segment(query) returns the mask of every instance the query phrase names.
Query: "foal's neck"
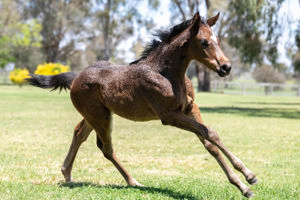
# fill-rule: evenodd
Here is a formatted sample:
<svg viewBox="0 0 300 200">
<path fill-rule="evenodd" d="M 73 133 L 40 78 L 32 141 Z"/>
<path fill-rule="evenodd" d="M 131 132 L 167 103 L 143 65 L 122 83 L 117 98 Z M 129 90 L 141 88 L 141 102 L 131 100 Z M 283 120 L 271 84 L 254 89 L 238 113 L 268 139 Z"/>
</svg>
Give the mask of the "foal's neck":
<svg viewBox="0 0 300 200">
<path fill-rule="evenodd" d="M 156 59 L 156 63 L 159 73 L 160 73 L 167 78 L 172 80 L 173 81 L 178 81 L 182 83 L 184 83 L 186 71 L 189 64 L 190 60 L 185 49 L 179 49 L 171 52 L 166 52 L 159 55 Z"/>
</svg>

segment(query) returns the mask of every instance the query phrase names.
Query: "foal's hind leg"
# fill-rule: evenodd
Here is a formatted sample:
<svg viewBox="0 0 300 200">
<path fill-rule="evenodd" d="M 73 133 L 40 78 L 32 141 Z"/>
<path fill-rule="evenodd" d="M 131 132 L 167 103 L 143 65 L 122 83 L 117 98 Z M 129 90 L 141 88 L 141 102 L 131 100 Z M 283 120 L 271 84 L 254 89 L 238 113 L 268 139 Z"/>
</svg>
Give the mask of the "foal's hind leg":
<svg viewBox="0 0 300 200">
<path fill-rule="evenodd" d="M 229 181 L 240 189 L 243 194 L 247 197 L 251 197 L 253 194 L 251 190 L 245 184 L 240 181 L 238 177 L 232 170 L 228 165 L 220 153 L 217 146 L 213 144 L 206 139 L 198 135 L 197 135 L 203 144 L 204 146 L 209 152 L 217 161 L 225 173 Z M 245 166 L 242 162 L 241 160 L 236 157 L 226 149 L 227 151 L 226 153 L 223 151 L 235 168 L 236 169 L 242 173 L 243 173 L 249 183 L 252 184 L 257 181 L 254 174 L 247 168 Z M 202 120 L 198 106 L 194 103 L 193 108 L 189 115 L 190 116 L 200 123 L 203 124 L 203 120 Z M 214 140 L 218 140 L 218 144 L 221 144 L 225 149 L 225 147 L 221 142 L 216 132 L 214 132 Z"/>
<path fill-rule="evenodd" d="M 110 111 L 106 108 L 100 104 L 96 105 L 94 105 L 93 109 L 88 113 L 87 114 L 88 120 L 91 124 L 95 130 L 97 134 L 97 145 L 107 159 L 111 161 L 121 174 L 129 185 L 132 186 L 144 186 L 139 183 L 130 175 L 117 158 L 113 149 L 112 140 L 111 142 L 112 122 L 112 115 Z"/>
<path fill-rule="evenodd" d="M 71 174 L 73 163 L 77 154 L 78 150 L 82 143 L 86 140 L 90 133 L 93 129 L 87 122 L 84 118 L 75 128 L 73 137 L 71 145 L 70 145 L 68 153 L 61 168 L 61 170 L 64 176 L 66 182 L 71 182 Z"/>
<path fill-rule="evenodd" d="M 114 152 L 111 141 L 105 144 L 102 143 L 101 139 L 100 139 L 97 134 L 97 144 L 98 148 L 102 151 L 105 157 L 112 162 L 124 178 L 128 185 L 132 186 L 136 186 L 143 187 L 143 185 L 136 181 L 127 171 L 121 164 L 117 158 Z"/>
</svg>

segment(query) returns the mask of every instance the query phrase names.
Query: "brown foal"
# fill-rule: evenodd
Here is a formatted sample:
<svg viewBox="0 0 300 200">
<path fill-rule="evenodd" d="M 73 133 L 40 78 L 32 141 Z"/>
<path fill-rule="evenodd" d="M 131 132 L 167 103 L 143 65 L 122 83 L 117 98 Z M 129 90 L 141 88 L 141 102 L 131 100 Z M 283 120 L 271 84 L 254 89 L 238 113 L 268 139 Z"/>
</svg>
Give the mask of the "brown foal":
<svg viewBox="0 0 300 200">
<path fill-rule="evenodd" d="M 44 88 L 69 88 L 73 104 L 84 118 L 75 128 L 72 142 L 68 153 L 61 169 L 66 181 L 70 182 L 73 163 L 80 146 L 94 129 L 97 135 L 97 145 L 107 159 L 111 161 L 119 171 L 130 186 L 143 186 L 130 175 L 117 158 L 113 149 L 111 136 L 112 128 L 112 112 L 127 119 L 136 121 L 161 120 L 162 124 L 174 126 L 195 133 L 208 151 L 217 161 L 225 173 L 229 181 L 233 184 L 247 197 L 254 196 L 249 187 L 242 182 L 225 161 L 220 151 L 227 157 L 237 171 L 242 172 L 249 184 L 256 184 L 257 180 L 253 172 L 246 167 L 241 160 L 232 154 L 224 145 L 215 131 L 203 123 L 198 106 L 194 102 L 194 93 L 191 81 L 185 76 L 186 70 L 191 60 L 196 60 L 202 63 L 222 77 L 229 75 L 231 68 L 231 64 L 220 48 L 218 39 L 211 29 L 218 19 L 219 14 L 205 21 L 197 12 L 193 18 L 173 27 L 169 31 L 156 33 L 159 40 L 154 40 L 146 47 L 141 58 L 125 67 L 104 61 L 100 61 L 95 63 L 79 73 L 72 72 L 51 76 L 32 75 L 28 81 L 33 85 Z"/>
</svg>

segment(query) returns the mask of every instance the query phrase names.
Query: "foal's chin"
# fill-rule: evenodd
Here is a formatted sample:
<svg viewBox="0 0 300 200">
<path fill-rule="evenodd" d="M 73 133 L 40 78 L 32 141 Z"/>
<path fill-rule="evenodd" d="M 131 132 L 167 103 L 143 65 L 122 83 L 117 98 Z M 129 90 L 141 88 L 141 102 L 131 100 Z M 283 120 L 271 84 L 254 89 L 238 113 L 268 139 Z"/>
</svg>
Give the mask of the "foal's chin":
<svg viewBox="0 0 300 200">
<path fill-rule="evenodd" d="M 221 77 L 225 77 L 229 75 L 230 74 L 228 71 L 228 73 L 222 70 L 217 70 L 216 73 Z"/>
</svg>

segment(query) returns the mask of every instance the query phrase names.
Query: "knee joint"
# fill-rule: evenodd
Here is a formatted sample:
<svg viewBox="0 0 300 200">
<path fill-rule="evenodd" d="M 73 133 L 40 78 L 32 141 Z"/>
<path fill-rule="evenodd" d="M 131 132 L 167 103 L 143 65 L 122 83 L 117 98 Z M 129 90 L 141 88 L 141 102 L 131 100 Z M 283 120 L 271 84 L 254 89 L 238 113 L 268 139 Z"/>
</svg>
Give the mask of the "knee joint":
<svg viewBox="0 0 300 200">
<path fill-rule="evenodd" d="M 208 138 L 207 139 L 211 140 L 209 141 L 214 141 L 219 140 L 219 138 L 218 133 L 211 128 L 209 127 L 207 127 L 208 131 L 208 135 L 207 136 Z"/>
<path fill-rule="evenodd" d="M 214 156 L 218 156 L 219 155 L 219 151 L 217 147 L 210 143 L 207 143 L 204 145 L 205 147 L 210 153 L 211 154 Z"/>
<path fill-rule="evenodd" d="M 79 129 L 80 130 L 76 129 L 74 131 L 74 137 L 77 137 L 78 141 L 82 143 L 86 141 L 87 139 L 87 135 L 83 133 L 83 128 Z"/>
<path fill-rule="evenodd" d="M 103 151 L 103 154 L 106 159 L 111 160 L 113 158 L 112 153 L 113 152 L 107 152 Z"/>
<path fill-rule="evenodd" d="M 111 159 L 113 158 L 113 149 L 111 148 L 107 148 L 103 147 L 102 150 L 104 157 L 110 160 Z"/>
</svg>

